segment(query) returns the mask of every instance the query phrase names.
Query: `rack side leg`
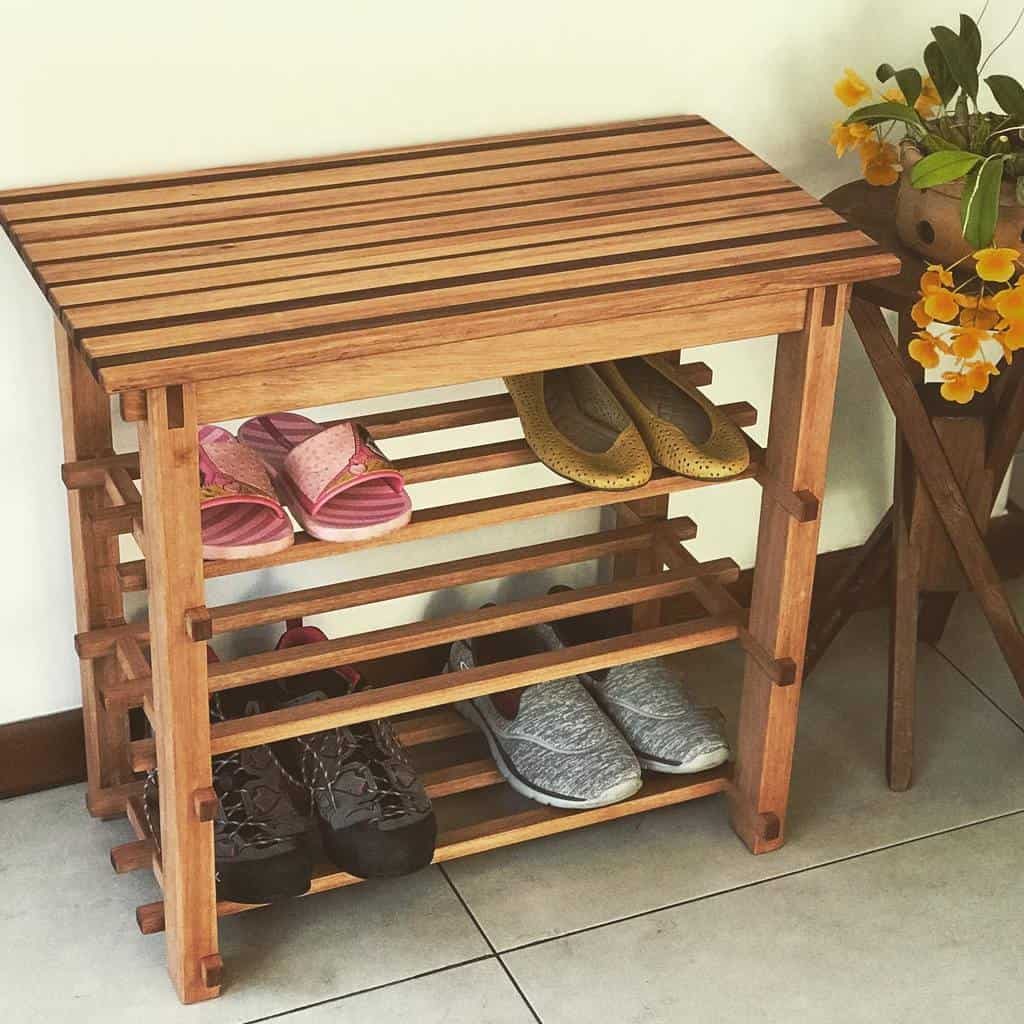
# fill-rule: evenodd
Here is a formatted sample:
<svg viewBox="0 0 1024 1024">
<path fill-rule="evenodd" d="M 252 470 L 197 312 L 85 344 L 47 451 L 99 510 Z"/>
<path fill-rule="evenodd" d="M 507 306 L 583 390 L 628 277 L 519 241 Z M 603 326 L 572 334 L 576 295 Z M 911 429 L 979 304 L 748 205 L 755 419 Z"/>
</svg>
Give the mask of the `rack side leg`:
<svg viewBox="0 0 1024 1024">
<path fill-rule="evenodd" d="M 209 985 L 202 965 L 218 955 L 218 943 L 212 823 L 199 821 L 194 794 L 211 785 L 210 737 L 205 645 L 191 642 L 185 629 L 185 612 L 204 603 L 198 481 L 197 418 L 193 387 L 154 389 L 147 393 L 147 419 L 139 424 L 140 454 L 149 587 L 149 614 L 160 805 L 161 838 L 168 969 L 182 1002 L 191 1003 L 219 995 L 219 979 Z"/>
<path fill-rule="evenodd" d="M 639 521 L 651 522 L 668 520 L 669 495 L 661 495 L 650 498 L 632 501 L 616 507 L 616 527 L 630 526 Z M 627 579 L 640 575 L 660 571 L 661 567 L 652 548 L 651 550 L 625 553 L 613 557 L 613 574 L 616 579 Z M 662 623 L 662 600 L 653 600 L 633 606 L 631 628 L 635 631 L 656 627 Z"/>
<path fill-rule="evenodd" d="M 79 632 L 105 627 L 120 620 L 124 613 L 122 593 L 116 571 L 119 554 L 117 537 L 97 537 L 91 527 L 91 513 L 105 504 L 105 496 L 101 489 L 69 490 L 67 495 L 77 628 Z M 105 711 L 98 698 L 98 687 L 118 672 L 113 656 L 80 662 L 87 778 L 87 805 L 92 813 L 103 818 L 123 811 L 123 800 L 118 807 L 104 793 L 132 779 L 128 756 L 128 716 Z M 106 455 L 113 452 L 109 400 L 89 371 L 59 321 L 55 321 L 55 333 L 64 458 L 67 463 Z"/>
<path fill-rule="evenodd" d="M 775 659 L 790 659 L 798 666 L 794 682 L 775 683 L 751 656 L 746 659 L 739 723 L 736 771 L 730 799 L 733 828 L 754 853 L 768 852 L 782 846 L 795 740 L 807 629 L 819 531 L 819 520 L 799 522 L 765 490 L 762 497 L 757 553 L 748 630 Z M 779 486 L 795 492 L 808 490 L 820 499 L 823 495 L 842 325 L 848 300 L 848 287 L 817 288 L 808 294 L 807 319 L 803 330 L 778 337 L 766 466 Z"/>
</svg>

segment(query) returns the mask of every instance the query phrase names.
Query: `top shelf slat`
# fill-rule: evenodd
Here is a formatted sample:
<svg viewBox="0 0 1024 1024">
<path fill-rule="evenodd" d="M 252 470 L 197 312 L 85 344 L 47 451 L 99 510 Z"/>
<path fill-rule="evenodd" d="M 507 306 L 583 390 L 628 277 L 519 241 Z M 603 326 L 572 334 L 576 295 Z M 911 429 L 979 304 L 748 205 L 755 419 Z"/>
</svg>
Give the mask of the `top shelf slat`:
<svg viewBox="0 0 1024 1024">
<path fill-rule="evenodd" d="M 684 116 L 263 165 L 0 193 L 0 221 L 102 386 L 114 393 L 344 361 L 359 353 L 387 359 L 409 351 L 416 327 L 430 326 L 428 346 L 456 345 L 485 329 L 477 314 L 499 309 L 506 335 L 535 328 L 549 304 L 570 299 L 577 307 L 565 324 L 586 322 L 594 295 L 626 295 L 657 286 L 670 289 L 667 305 L 729 302 L 766 288 L 800 291 L 883 273 L 897 261 L 724 132 L 698 117 Z"/>
</svg>

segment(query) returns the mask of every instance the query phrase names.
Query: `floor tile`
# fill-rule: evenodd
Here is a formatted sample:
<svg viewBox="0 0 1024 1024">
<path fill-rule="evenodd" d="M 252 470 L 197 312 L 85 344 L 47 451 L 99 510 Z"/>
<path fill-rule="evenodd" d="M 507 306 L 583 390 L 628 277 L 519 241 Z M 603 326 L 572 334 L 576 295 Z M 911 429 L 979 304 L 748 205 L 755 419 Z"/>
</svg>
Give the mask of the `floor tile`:
<svg viewBox="0 0 1024 1024">
<path fill-rule="evenodd" d="M 417 1024 L 533 1024 L 534 1018 L 499 963 L 494 958 L 442 971 L 369 992 L 352 995 L 341 1000 L 288 1015 L 279 1024 L 372 1024 L 385 1021 L 402 1020 Z"/>
<path fill-rule="evenodd" d="M 0 986 L 8 1019 L 23 1024 L 61 1020 L 73 1006 L 80 1021 L 212 1024 L 234 1024 L 430 971 L 489 953 L 486 943 L 437 868 L 401 880 L 366 884 L 222 920 L 221 947 L 228 981 L 221 999 L 181 1008 L 165 974 L 163 936 L 141 936 L 134 923 L 134 906 L 159 897 L 147 872 L 115 877 L 106 858 L 111 845 L 132 838 L 126 822 L 104 823 L 90 820 L 84 811 L 82 788 L 77 785 L 0 803 L 0 972 Z"/>
<path fill-rule="evenodd" d="M 681 1021 L 840 1024 L 942 1024 L 972 1020 L 993 1024 L 1019 1021 L 1024 989 L 1020 963 L 1024 948 L 1019 922 L 1024 895 L 1024 815 L 1017 815 L 506 954 L 504 959 L 545 1024 L 610 1021 L 620 1024 L 677 1024 Z"/>
<path fill-rule="evenodd" d="M 1003 710 L 1024 728 L 1024 699 L 997 645 L 990 628 L 973 594 L 966 593 L 958 596 L 953 612 L 938 646 L 939 650 L 963 672 Z M 1019 620 L 1024 622 L 1024 578 L 1006 583 L 1007 594 Z"/>
<path fill-rule="evenodd" d="M 930 698 L 921 707 L 916 784 L 908 794 L 892 794 L 886 787 L 883 766 L 886 675 L 886 614 L 873 612 L 854 617 L 809 680 L 804 693 L 786 846 L 775 853 L 753 858 L 728 827 L 724 798 L 716 797 L 453 862 L 446 869 L 498 950 L 690 899 L 1024 807 L 1024 774 L 1007 772 L 1007 765 L 1019 763 L 1024 745 L 1020 731 L 933 650 L 922 646 L 919 666 Z M 715 703 L 735 722 L 742 660 L 737 648 L 731 646 L 698 652 L 683 662 L 688 684 L 704 703 Z"/>
</svg>

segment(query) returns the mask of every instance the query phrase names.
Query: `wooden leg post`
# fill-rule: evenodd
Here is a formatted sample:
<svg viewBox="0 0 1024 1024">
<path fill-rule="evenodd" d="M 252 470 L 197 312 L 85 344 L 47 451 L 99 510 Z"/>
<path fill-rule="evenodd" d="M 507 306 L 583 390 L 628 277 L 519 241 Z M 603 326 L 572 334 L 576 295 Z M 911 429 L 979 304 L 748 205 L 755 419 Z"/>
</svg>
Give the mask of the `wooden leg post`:
<svg viewBox="0 0 1024 1024">
<path fill-rule="evenodd" d="M 663 495 L 627 503 L 617 509 L 617 526 L 630 526 L 640 521 L 649 522 L 668 519 L 669 495 Z M 656 557 L 653 549 L 635 552 L 615 556 L 614 571 L 615 578 L 629 578 L 658 571 L 662 568 L 656 561 Z M 632 630 L 637 631 L 661 625 L 661 600 L 654 600 L 634 605 L 632 611 Z"/>
<path fill-rule="evenodd" d="M 80 661 L 87 774 L 87 805 L 94 816 L 112 817 L 124 812 L 124 794 L 117 789 L 132 779 L 128 758 L 128 723 L 126 714 L 105 711 L 98 697 L 98 690 L 118 672 L 113 654 L 99 659 Z M 123 619 L 123 599 L 116 571 L 119 554 L 116 536 L 97 536 L 92 529 L 91 514 L 106 502 L 102 489 L 68 490 L 68 506 L 75 596 L 77 631 L 82 632 L 115 624 Z M 70 462 L 104 456 L 113 452 L 109 400 L 87 368 L 59 321 L 55 322 L 55 333 L 65 462 Z"/>
<path fill-rule="evenodd" d="M 197 491 L 198 472 L 197 425 L 194 388 L 154 389 L 147 394 L 147 419 L 139 424 L 144 519 L 146 531 L 152 670 L 160 802 L 162 862 L 169 972 L 183 1002 L 190 1003 L 219 995 L 219 972 L 210 969 L 218 954 L 212 827 L 197 811 L 196 794 L 211 787 L 210 737 L 205 645 L 190 641 L 185 627 L 185 611 L 204 604 L 200 519 Z"/>
<path fill-rule="evenodd" d="M 901 433 L 897 430 L 894 500 L 892 524 L 892 600 L 886 743 L 886 771 L 889 787 L 897 792 L 908 789 L 912 780 L 919 594 L 919 550 L 912 537 L 911 524 L 917 483 L 914 463 Z"/>
<path fill-rule="evenodd" d="M 733 827 L 754 853 L 768 852 L 782 845 L 798 713 L 804 653 L 819 531 L 819 520 L 798 521 L 765 489 L 762 498 L 756 565 L 748 628 L 754 639 L 775 659 L 790 659 L 796 665 L 795 678 L 783 685 L 773 679 L 760 662 L 748 654 L 743 683 L 735 780 L 730 795 Z M 801 331 L 779 336 L 766 464 L 777 485 L 793 492 L 807 490 L 820 499 L 823 495 L 840 339 L 848 292 L 844 286 L 810 291 L 805 326 Z"/>
</svg>

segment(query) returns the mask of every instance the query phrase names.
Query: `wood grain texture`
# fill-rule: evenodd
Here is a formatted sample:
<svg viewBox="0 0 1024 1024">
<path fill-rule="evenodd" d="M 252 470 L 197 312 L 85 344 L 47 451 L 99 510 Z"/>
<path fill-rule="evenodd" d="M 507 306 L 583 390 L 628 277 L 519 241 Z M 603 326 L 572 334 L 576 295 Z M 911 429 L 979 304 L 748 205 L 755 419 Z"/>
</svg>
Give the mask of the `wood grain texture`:
<svg viewBox="0 0 1024 1024">
<path fill-rule="evenodd" d="M 664 288 L 677 306 L 744 299 L 763 290 L 792 291 L 885 273 L 897 264 L 875 244 L 721 131 L 697 117 L 674 117 L 623 126 L 592 126 L 530 135 L 200 172 L 0 193 L 0 221 L 105 389 L 120 392 L 347 360 L 357 356 L 386 356 L 419 344 L 442 350 L 486 335 L 487 313 L 500 315 L 502 339 L 550 324 L 553 303 L 566 307 L 562 322 L 594 321 L 601 301 Z M 447 360 L 458 366 L 463 355 L 451 347 Z"/>
<path fill-rule="evenodd" d="M 751 635 L 774 663 L 783 658 L 795 666 L 792 680 L 780 686 L 760 660 L 748 654 L 741 703 L 735 788 L 730 792 L 734 828 L 754 853 L 777 848 L 783 840 L 818 535 L 819 519 L 800 522 L 765 489 L 762 498 L 755 573 L 748 626 Z M 848 299 L 847 288 L 830 295 L 822 288 L 809 294 L 807 325 L 802 331 L 779 337 L 772 397 L 771 423 L 766 456 L 767 469 L 780 486 L 793 493 L 807 491 L 821 501 L 823 494 L 842 326 Z"/>
<path fill-rule="evenodd" d="M 199 513 L 194 487 L 199 474 L 195 393 L 187 387 L 177 397 L 160 388 L 148 394 L 148 418 L 139 428 L 141 470 L 145 481 L 143 500 L 149 543 L 149 606 L 155 719 L 165 727 L 156 729 L 160 783 L 162 874 L 166 908 L 168 968 L 180 998 L 185 1004 L 217 996 L 220 989 L 206 985 L 201 967 L 204 958 L 218 953 L 212 824 L 198 820 L 194 804 L 194 793 L 212 786 L 208 699 L 205 649 L 189 640 L 184 624 L 185 610 L 204 603 Z"/>
</svg>

